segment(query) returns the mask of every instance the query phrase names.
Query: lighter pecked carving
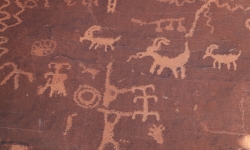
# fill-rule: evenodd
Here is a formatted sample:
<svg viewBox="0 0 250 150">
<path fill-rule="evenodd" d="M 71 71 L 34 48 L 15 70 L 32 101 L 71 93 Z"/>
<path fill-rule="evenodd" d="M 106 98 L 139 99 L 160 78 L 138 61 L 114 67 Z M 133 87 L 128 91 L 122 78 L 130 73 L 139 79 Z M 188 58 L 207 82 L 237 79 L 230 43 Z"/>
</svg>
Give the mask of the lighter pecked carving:
<svg viewBox="0 0 250 150">
<path fill-rule="evenodd" d="M 48 39 L 46 40 L 35 41 L 32 45 L 31 50 L 31 54 L 37 56 L 46 56 L 54 52 L 56 48 L 57 44 L 56 41 Z"/>
<path fill-rule="evenodd" d="M 9 39 L 5 37 L 1 36 L 0 37 L 0 46 L 3 44 L 7 43 Z M 9 51 L 8 49 L 4 47 L 0 47 L 0 50 L 2 50 L 0 53 L 0 57 L 1 57 Z"/>
<path fill-rule="evenodd" d="M 154 123 L 153 126 L 149 128 L 149 132 L 148 135 L 154 138 L 155 141 L 159 144 L 163 144 L 164 141 L 162 131 L 166 129 L 165 128 L 163 125 L 156 126 Z"/>
</svg>

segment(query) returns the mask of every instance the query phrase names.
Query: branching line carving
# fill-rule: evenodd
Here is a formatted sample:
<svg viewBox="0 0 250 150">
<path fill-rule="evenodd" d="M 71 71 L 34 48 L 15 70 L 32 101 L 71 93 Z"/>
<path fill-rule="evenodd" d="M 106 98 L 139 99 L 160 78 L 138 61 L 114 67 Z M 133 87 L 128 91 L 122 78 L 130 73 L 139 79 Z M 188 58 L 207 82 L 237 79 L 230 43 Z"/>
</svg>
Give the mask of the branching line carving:
<svg viewBox="0 0 250 150">
<path fill-rule="evenodd" d="M 0 46 L 3 44 L 7 43 L 9 39 L 5 37 L 1 36 L 0 37 Z M 0 58 L 9 51 L 8 49 L 4 47 L 0 47 L 0 50 L 2 50 L 2 52 L 0 52 Z"/>
</svg>

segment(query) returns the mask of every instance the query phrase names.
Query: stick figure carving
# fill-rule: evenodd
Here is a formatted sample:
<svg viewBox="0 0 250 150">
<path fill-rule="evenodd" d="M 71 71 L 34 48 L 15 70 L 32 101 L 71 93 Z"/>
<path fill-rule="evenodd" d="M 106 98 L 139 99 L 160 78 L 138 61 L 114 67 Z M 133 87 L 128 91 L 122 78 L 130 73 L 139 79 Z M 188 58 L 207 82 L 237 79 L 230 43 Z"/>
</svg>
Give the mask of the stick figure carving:
<svg viewBox="0 0 250 150">
<path fill-rule="evenodd" d="M 44 77 L 47 78 L 47 83 L 43 86 L 39 86 L 38 94 L 42 94 L 44 93 L 46 89 L 50 88 L 50 92 L 49 96 L 52 97 L 54 93 L 55 97 L 56 96 L 62 95 L 60 96 L 66 96 L 67 94 L 64 83 L 67 78 L 67 74 L 61 73 L 60 74 L 60 70 L 64 67 L 66 67 L 66 69 L 70 69 L 71 67 L 71 65 L 67 63 L 55 63 L 53 62 L 47 65 L 49 66 L 47 67 L 51 68 L 55 67 L 55 72 L 49 72 L 45 73 Z"/>
<path fill-rule="evenodd" d="M 0 37 L 0 45 L 7 43 L 9 39 L 5 37 L 1 36 Z M 0 50 L 3 50 L 1 51 L 0 52 L 0 57 L 5 54 L 10 50 L 6 49 L 8 48 L 0 47 Z"/>
<path fill-rule="evenodd" d="M 209 56 L 213 58 L 214 60 L 213 64 L 213 68 L 216 68 L 216 62 L 218 62 L 218 69 L 221 69 L 221 64 L 223 63 L 227 65 L 228 71 L 230 68 L 230 63 L 233 63 L 234 69 L 235 71 L 237 67 L 237 65 L 235 61 L 239 58 L 240 54 L 241 56 L 241 50 L 237 55 L 229 54 L 227 55 L 213 54 L 213 50 L 218 49 L 219 47 L 218 45 L 212 44 L 214 45 L 210 45 L 206 50 L 206 52 L 203 58 L 204 59 Z"/>
<path fill-rule="evenodd" d="M 99 46 L 104 45 L 105 47 L 105 51 L 107 52 L 108 45 L 111 49 L 112 50 L 114 50 L 113 43 L 119 40 L 120 40 L 121 36 L 118 36 L 118 37 L 114 39 L 112 38 L 108 38 L 94 37 L 94 32 L 96 31 L 100 31 L 102 30 L 101 26 L 94 25 L 90 27 L 85 33 L 83 37 L 80 37 L 80 42 L 84 41 L 82 40 L 87 40 L 91 41 L 91 45 L 90 45 L 89 49 L 93 48 L 93 46 L 95 46 L 94 49 L 97 49 Z"/>
<path fill-rule="evenodd" d="M 137 59 L 138 58 L 142 58 L 148 56 L 149 56 L 153 57 L 154 61 L 150 69 L 150 73 L 152 73 L 153 74 L 157 66 L 159 65 L 160 68 L 159 69 L 157 72 L 158 75 L 160 75 L 164 69 L 165 68 L 169 68 L 173 71 L 175 78 L 178 78 L 178 73 L 177 69 L 180 68 L 181 76 L 182 79 L 186 77 L 185 72 L 186 70 L 184 66 L 187 63 L 190 56 L 190 51 L 188 47 L 188 42 L 185 43 L 185 51 L 174 58 L 170 58 L 166 56 L 162 56 L 156 52 L 161 49 L 161 44 L 168 45 L 169 45 L 170 42 L 171 41 L 163 37 L 161 37 L 155 39 L 152 46 L 149 46 L 146 50 L 146 52 L 140 52 L 135 55 L 130 56 L 128 60 L 126 61 L 128 62 L 133 58 Z"/>
<path fill-rule="evenodd" d="M 0 66 L 0 70 L 1 70 L 6 67 L 9 66 L 10 66 L 14 69 L 9 73 L 10 74 L 6 76 L 3 81 L 1 81 L 0 85 L 4 85 L 8 80 L 10 80 L 11 77 L 14 76 L 14 87 L 16 90 L 19 86 L 19 80 L 20 74 L 24 75 L 28 77 L 29 82 L 33 82 L 34 78 L 33 79 L 33 74 L 28 72 L 23 71 L 18 69 L 16 64 L 15 64 L 11 62 L 7 62 Z"/>
</svg>

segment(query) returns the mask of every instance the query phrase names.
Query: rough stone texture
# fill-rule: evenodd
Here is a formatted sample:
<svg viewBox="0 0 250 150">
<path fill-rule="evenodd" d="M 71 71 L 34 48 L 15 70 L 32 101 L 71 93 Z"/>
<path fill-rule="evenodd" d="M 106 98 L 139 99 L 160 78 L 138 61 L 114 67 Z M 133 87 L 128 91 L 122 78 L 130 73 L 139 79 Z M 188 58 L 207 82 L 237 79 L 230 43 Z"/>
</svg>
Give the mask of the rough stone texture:
<svg viewBox="0 0 250 150">
<path fill-rule="evenodd" d="M 107 12 L 108 0 L 99 0 L 98 4 L 93 0 L 83 0 L 1 0 L 0 5 L 0 100 L 0 149 L 41 150 L 113 150 L 220 150 L 236 150 L 249 148 L 250 104 L 250 61 L 250 55 L 249 51 L 250 43 L 250 0 L 161 0 L 118 0 L 114 12 Z M 179 66 L 185 68 L 185 77 L 175 77 L 167 59 L 163 59 L 153 74 L 149 70 L 155 60 L 149 55 L 143 58 L 133 58 L 128 62 L 129 57 L 145 51 L 152 45 L 155 39 L 161 37 L 167 38 L 170 42 L 158 48 L 153 47 L 160 58 L 175 58 L 184 52 L 186 42 L 191 53 L 186 64 Z M 212 43 L 219 46 L 211 53 L 225 56 L 241 54 L 235 61 L 238 67 L 234 70 L 232 62 L 228 71 L 226 64 L 222 64 L 221 69 L 213 68 L 214 58 L 209 56 L 203 59 L 207 49 Z M 80 37 L 84 37 L 85 32 L 95 25 L 103 28 L 93 32 L 95 38 L 99 37 L 100 46 L 89 48 L 92 40 L 84 40 L 80 43 Z M 177 20 L 173 22 L 173 29 L 164 27 L 171 23 L 167 20 L 161 24 L 162 32 L 152 22 L 171 18 L 185 18 L 179 25 Z M 148 105 L 141 99 L 133 100 L 144 93 L 137 88 L 145 89 L 144 94 L 157 97 L 158 101 L 152 98 L 148 99 Z M 143 115 L 134 115 L 143 108 L 147 108 L 155 113 L 143 119 Z M 105 43 L 120 36 L 122 37 L 108 44 L 107 52 L 104 47 Z M 159 75 L 157 71 L 161 65 L 167 65 Z M 13 69 L 15 74 L 8 78 Z M 224 62 L 226 58 L 218 60 Z M 180 64 L 180 60 L 173 63 Z M 113 51 L 110 46 L 114 47 Z"/>
</svg>

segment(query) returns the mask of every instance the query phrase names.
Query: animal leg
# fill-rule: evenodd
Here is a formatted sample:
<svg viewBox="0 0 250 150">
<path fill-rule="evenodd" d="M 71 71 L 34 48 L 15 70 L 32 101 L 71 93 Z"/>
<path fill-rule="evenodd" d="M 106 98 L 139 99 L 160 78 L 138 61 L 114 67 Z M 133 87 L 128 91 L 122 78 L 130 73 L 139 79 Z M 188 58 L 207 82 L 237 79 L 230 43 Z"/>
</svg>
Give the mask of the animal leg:
<svg viewBox="0 0 250 150">
<path fill-rule="evenodd" d="M 93 47 L 95 43 L 93 42 L 92 42 L 89 48 L 89 49 L 93 49 L 91 48 Z"/>
<path fill-rule="evenodd" d="M 94 48 L 95 49 L 97 49 L 99 46 L 98 42 Z"/>
<path fill-rule="evenodd" d="M 177 68 L 173 69 L 172 70 L 175 77 L 176 78 L 178 78 L 178 75 Z"/>
<path fill-rule="evenodd" d="M 110 46 L 113 51 L 114 49 L 113 45 L 108 45 Z"/>
<path fill-rule="evenodd" d="M 107 45 L 105 45 L 105 52 L 107 52 Z"/>
<path fill-rule="evenodd" d="M 181 77 L 183 80 L 186 76 L 185 72 L 186 70 L 184 66 L 182 66 L 181 69 Z"/>
<path fill-rule="evenodd" d="M 234 62 L 236 61 L 233 61 L 234 70 L 236 70 L 237 66 L 238 65 Z"/>
<path fill-rule="evenodd" d="M 230 70 L 230 63 L 227 63 L 227 69 Z"/>
<path fill-rule="evenodd" d="M 216 68 L 216 60 L 214 60 L 213 64 L 213 68 Z"/>
<path fill-rule="evenodd" d="M 219 71 L 221 68 L 221 64 L 222 63 L 218 62 L 218 67 Z"/>
<path fill-rule="evenodd" d="M 161 65 L 157 72 L 158 75 L 160 75 L 164 69 L 163 65 L 162 67 Z"/>
<path fill-rule="evenodd" d="M 158 63 L 154 62 L 151 67 L 150 69 L 150 73 L 153 74 L 157 65 L 157 64 Z"/>
</svg>

